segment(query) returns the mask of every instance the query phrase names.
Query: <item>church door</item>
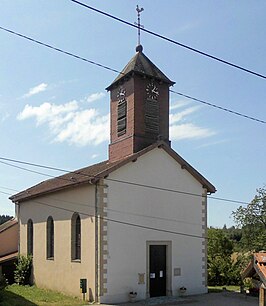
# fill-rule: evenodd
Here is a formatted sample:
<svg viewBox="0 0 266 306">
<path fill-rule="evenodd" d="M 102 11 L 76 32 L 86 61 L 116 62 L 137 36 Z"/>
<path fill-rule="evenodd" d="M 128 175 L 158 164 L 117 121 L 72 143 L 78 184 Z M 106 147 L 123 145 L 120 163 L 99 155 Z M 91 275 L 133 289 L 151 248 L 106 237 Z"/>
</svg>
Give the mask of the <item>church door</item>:
<svg viewBox="0 0 266 306">
<path fill-rule="evenodd" d="M 166 294 L 166 245 L 150 245 L 149 256 L 150 261 L 149 273 L 150 271 L 150 276 L 149 278 L 150 282 L 149 286 L 150 290 L 150 297 L 163 296 L 167 295 Z"/>
</svg>

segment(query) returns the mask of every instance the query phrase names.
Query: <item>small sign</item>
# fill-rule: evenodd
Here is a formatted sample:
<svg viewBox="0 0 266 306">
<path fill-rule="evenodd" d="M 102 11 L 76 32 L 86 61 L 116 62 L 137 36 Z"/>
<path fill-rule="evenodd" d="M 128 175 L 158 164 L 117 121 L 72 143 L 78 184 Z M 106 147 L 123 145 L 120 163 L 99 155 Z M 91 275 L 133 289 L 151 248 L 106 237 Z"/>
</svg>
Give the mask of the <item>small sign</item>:
<svg viewBox="0 0 266 306">
<path fill-rule="evenodd" d="M 181 268 L 174 268 L 174 276 L 180 276 L 181 274 Z"/>
<path fill-rule="evenodd" d="M 80 292 L 82 293 L 86 293 L 87 291 L 87 279 L 80 279 Z"/>
<path fill-rule="evenodd" d="M 145 284 L 145 273 L 138 273 L 138 284 Z"/>
<path fill-rule="evenodd" d="M 158 277 L 162 278 L 163 276 L 163 271 L 160 271 L 160 276 Z"/>
<path fill-rule="evenodd" d="M 155 273 L 150 273 L 150 279 L 155 279 Z"/>
</svg>

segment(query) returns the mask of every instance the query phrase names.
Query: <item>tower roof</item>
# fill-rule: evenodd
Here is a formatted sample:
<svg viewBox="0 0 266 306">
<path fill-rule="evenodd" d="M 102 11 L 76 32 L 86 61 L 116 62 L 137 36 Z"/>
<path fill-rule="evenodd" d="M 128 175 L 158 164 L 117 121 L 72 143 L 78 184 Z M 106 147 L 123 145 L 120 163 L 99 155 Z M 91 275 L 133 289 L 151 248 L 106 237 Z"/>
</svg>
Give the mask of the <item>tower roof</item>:
<svg viewBox="0 0 266 306">
<path fill-rule="evenodd" d="M 166 83 L 170 85 L 172 85 L 176 82 L 171 81 L 160 69 L 153 64 L 150 60 L 142 51 L 143 49 L 141 45 L 139 45 L 136 49 L 137 52 L 132 58 L 113 82 L 105 89 L 109 90 L 119 82 L 122 81 L 130 76 L 134 73 L 140 75 L 144 75 L 159 81 Z"/>
</svg>

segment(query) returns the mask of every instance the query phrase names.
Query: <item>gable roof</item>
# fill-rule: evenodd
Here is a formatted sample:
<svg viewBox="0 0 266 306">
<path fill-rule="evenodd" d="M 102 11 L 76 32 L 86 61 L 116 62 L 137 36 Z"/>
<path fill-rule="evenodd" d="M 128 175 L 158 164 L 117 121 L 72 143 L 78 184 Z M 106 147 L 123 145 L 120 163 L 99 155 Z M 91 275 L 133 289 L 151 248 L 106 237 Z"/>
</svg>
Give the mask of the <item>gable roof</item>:
<svg viewBox="0 0 266 306">
<path fill-rule="evenodd" d="M 18 225 L 18 220 L 15 218 L 11 218 L 11 219 L 5 222 L 0 225 L 0 233 L 4 232 L 6 230 L 16 225 L 17 223 Z"/>
<path fill-rule="evenodd" d="M 18 254 L 17 250 L 16 252 L 14 252 L 10 254 L 2 256 L 0 256 L 0 264 L 1 264 L 8 261 L 15 260 L 17 258 Z"/>
<path fill-rule="evenodd" d="M 124 68 L 122 71 L 112 83 L 112 84 L 105 89 L 109 90 L 118 83 L 118 82 L 123 80 L 133 73 L 137 73 L 136 74 L 148 76 L 155 79 L 159 81 L 161 81 L 170 85 L 172 85 L 176 82 L 172 82 L 159 68 L 153 64 L 150 60 L 141 50 L 135 54 L 129 62 Z"/>
<path fill-rule="evenodd" d="M 213 193 L 216 191 L 215 187 L 195 169 L 163 141 L 159 141 L 142 150 L 123 159 L 113 162 L 108 160 L 74 171 L 55 178 L 44 181 L 34 186 L 12 196 L 9 198 L 14 202 L 22 202 L 38 196 L 68 188 L 74 187 L 78 185 L 89 183 L 90 184 L 94 184 L 102 178 L 104 178 L 117 169 L 130 162 L 135 161 L 139 157 L 156 148 L 160 148 L 165 151 L 180 164 L 181 168 L 187 170 L 195 179 L 201 183 L 203 187 L 207 189 L 208 192 Z"/>
<path fill-rule="evenodd" d="M 243 270 L 242 277 L 243 279 L 247 277 L 251 277 L 257 274 L 260 278 L 261 281 L 264 285 L 266 288 L 266 252 L 258 252 L 260 253 L 255 253 L 253 254 L 253 258 L 248 265 L 244 271 Z"/>
</svg>

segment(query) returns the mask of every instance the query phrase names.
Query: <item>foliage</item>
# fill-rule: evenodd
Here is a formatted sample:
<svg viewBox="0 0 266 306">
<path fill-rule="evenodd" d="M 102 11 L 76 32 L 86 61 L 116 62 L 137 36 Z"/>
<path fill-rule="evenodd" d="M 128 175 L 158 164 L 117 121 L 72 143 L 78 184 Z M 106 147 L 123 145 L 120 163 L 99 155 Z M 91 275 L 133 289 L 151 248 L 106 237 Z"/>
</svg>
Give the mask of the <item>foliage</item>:
<svg viewBox="0 0 266 306">
<path fill-rule="evenodd" d="M 212 260 L 213 259 L 218 256 L 225 257 L 231 256 L 231 255 L 233 251 L 233 244 L 224 233 L 221 229 L 210 228 L 208 231 L 208 256 L 210 256 Z"/>
<path fill-rule="evenodd" d="M 12 219 L 12 216 L 4 215 L 0 215 L 0 224 L 2 224 L 11 219 Z"/>
<path fill-rule="evenodd" d="M 14 278 L 16 283 L 20 285 L 25 285 L 30 284 L 30 280 L 32 263 L 32 256 L 26 256 L 20 255 L 18 258 L 18 262 L 14 265 L 16 265 L 16 268 L 14 274 Z"/>
<path fill-rule="evenodd" d="M 3 297 L 3 301 L 0 305 L 3 306 L 34 306 L 38 305 L 47 306 L 53 305 L 62 306 L 68 305 L 75 306 L 88 305 L 88 303 L 84 302 L 77 298 L 64 295 L 64 294 L 48 290 L 38 288 L 35 286 L 21 286 L 16 284 L 12 284 L 14 285 L 9 286 L 4 290 L 0 291 Z"/>
<path fill-rule="evenodd" d="M 240 242 L 243 249 L 247 251 L 258 252 L 266 247 L 266 187 L 257 189 L 257 194 L 251 202 L 247 207 L 240 206 L 237 210 L 232 213 L 235 221 L 238 225 L 242 227 L 242 237 Z"/>
<path fill-rule="evenodd" d="M 223 229 L 210 228 L 208 231 L 208 284 L 214 286 L 221 285 L 239 285 L 241 281 L 240 274 L 240 268 L 239 259 L 233 261 L 232 257 L 233 251 L 233 243 L 225 234 Z"/>
<path fill-rule="evenodd" d="M 240 287 L 238 286 L 233 286 L 229 285 L 231 286 L 208 286 L 208 292 L 211 293 L 218 293 L 224 291 L 224 288 L 226 288 L 226 291 L 232 292 L 236 292 L 240 290 Z"/>
<path fill-rule="evenodd" d="M 218 229 L 212 228 L 208 229 L 208 284 L 212 286 L 235 285 L 242 285 L 241 273 L 247 265 L 250 259 L 250 257 L 242 252 L 235 252 L 235 247 L 238 242 L 232 239 L 232 235 L 229 234 L 230 230 L 235 231 L 233 227 L 228 230 L 224 225 L 223 229 Z"/>
<path fill-rule="evenodd" d="M 242 237 L 242 229 L 238 228 L 237 228 L 234 226 L 227 228 L 225 224 L 224 227 L 222 229 L 224 234 L 233 242 L 234 246 L 234 250 L 238 249 L 239 247 L 239 243 Z"/>
<path fill-rule="evenodd" d="M 242 281 L 239 274 L 244 270 L 250 260 L 250 256 L 253 252 L 257 252 L 266 248 L 266 187 L 257 190 L 257 193 L 251 203 L 245 207 L 241 206 L 235 211 L 233 212 L 233 216 L 238 228 L 234 227 L 227 228 L 226 225 L 221 229 L 212 228 L 208 229 L 208 279 L 209 285 L 240 285 Z"/>
<path fill-rule="evenodd" d="M 5 288 L 8 284 L 8 282 L 6 278 L 4 277 L 6 276 L 0 273 L 0 290 Z"/>
</svg>

